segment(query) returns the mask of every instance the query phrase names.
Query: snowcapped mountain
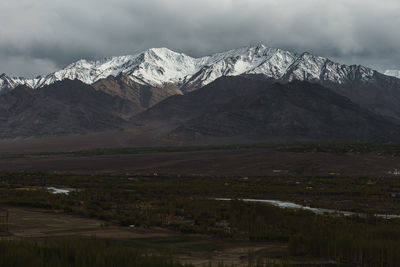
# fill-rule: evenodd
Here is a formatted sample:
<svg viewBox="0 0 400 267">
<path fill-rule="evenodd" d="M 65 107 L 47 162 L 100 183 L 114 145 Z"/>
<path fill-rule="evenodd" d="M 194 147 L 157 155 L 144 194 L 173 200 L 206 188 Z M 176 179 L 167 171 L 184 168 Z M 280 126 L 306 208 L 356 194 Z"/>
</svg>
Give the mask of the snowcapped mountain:
<svg viewBox="0 0 400 267">
<path fill-rule="evenodd" d="M 383 73 L 388 76 L 392 76 L 395 77 L 400 78 L 400 70 L 387 70 Z"/>
<path fill-rule="evenodd" d="M 270 48 L 262 45 L 239 48 L 205 57 L 195 58 L 163 48 L 156 48 L 150 49 L 136 55 L 121 56 L 97 61 L 80 60 L 60 70 L 50 74 L 32 79 L 16 78 L 10 78 L 4 74 L 0 76 L 0 92 L 6 92 L 20 85 L 25 85 L 32 88 L 39 88 L 64 79 L 77 79 L 87 84 L 92 84 L 109 76 L 116 76 L 122 73 L 126 75 L 133 81 L 139 84 L 155 87 L 163 87 L 168 84 L 176 84 L 184 91 L 190 91 L 208 84 L 222 76 L 235 76 L 245 74 L 261 74 L 274 79 L 288 81 L 297 80 L 329 82 L 341 84 L 356 77 L 367 80 L 373 77 L 375 71 L 361 66 L 349 66 L 336 63 L 322 57 L 314 56 L 308 53 L 298 54 L 279 49 Z"/>
<path fill-rule="evenodd" d="M 4 74 L 0 75 L 0 138 L 57 135 L 137 126 L 155 122 L 154 128 L 169 122 L 178 123 L 191 119 L 180 126 L 186 132 L 206 134 L 246 134 L 258 128 L 260 136 L 278 136 L 284 132 L 300 136 L 306 128 L 317 137 L 334 137 L 331 133 L 345 132 L 350 137 L 358 137 L 380 135 L 379 128 L 389 129 L 383 136 L 392 136 L 392 129 L 397 136 L 400 123 L 400 79 L 387 76 L 364 66 L 339 64 L 328 59 L 307 53 L 298 54 L 288 51 L 259 45 L 239 48 L 199 58 L 195 58 L 163 48 L 152 48 L 136 55 L 119 56 L 96 61 L 80 60 L 56 72 L 32 79 L 12 78 Z M 132 119 L 145 114 L 153 114 L 149 120 L 136 122 Z M 272 90 L 265 90 L 277 82 L 281 83 Z M 26 86 L 15 90 L 20 85 Z M 203 112 L 197 113 L 196 108 Z M 192 117 L 197 114 L 202 117 Z"/>
</svg>

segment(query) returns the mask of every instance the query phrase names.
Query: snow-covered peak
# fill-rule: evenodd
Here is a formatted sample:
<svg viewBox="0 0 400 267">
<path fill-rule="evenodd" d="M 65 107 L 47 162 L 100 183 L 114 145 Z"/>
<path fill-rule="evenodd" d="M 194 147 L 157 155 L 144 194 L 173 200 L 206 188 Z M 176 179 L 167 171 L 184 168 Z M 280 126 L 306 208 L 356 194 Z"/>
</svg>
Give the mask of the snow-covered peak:
<svg viewBox="0 0 400 267">
<path fill-rule="evenodd" d="M 297 54 L 282 49 L 270 48 L 264 45 L 248 46 L 230 50 L 199 58 L 194 58 L 184 54 L 175 52 L 166 48 L 152 48 L 135 55 L 120 56 L 94 61 L 82 59 L 69 65 L 62 69 L 48 75 L 38 77 L 33 79 L 11 78 L 4 75 L 0 76 L 0 91 L 12 89 L 21 84 L 34 88 L 38 88 L 65 79 L 77 79 L 89 85 L 109 76 L 117 76 L 122 73 L 126 74 L 131 80 L 140 84 L 156 87 L 162 87 L 167 84 L 173 83 L 186 88 L 197 88 L 205 85 L 222 76 L 233 76 L 245 74 L 261 74 L 273 79 L 284 80 L 330 81 L 336 83 L 341 83 L 359 76 L 367 81 L 375 73 L 370 69 L 359 66 L 349 66 L 336 63 L 322 57 L 315 56 L 309 53 Z"/>
<path fill-rule="evenodd" d="M 13 85 L 13 80 L 4 73 L 0 75 L 0 86 L 1 88 L 5 87 L 3 88 L 10 87 L 10 89 Z"/>
<path fill-rule="evenodd" d="M 0 75 L 0 93 L 4 91 L 5 92 L 6 92 L 13 89 L 22 84 L 26 84 L 24 78 L 11 78 L 5 74 L 4 73 Z"/>
<path fill-rule="evenodd" d="M 400 78 L 400 70 L 395 70 L 391 69 L 393 70 L 387 70 L 383 73 L 388 76 L 392 76 L 395 77 Z"/>
<path fill-rule="evenodd" d="M 293 63 L 297 55 L 288 51 L 267 47 L 263 45 L 259 45 L 257 46 L 247 46 L 212 55 L 197 59 L 198 63 L 198 70 L 195 74 L 191 76 L 186 85 L 190 87 L 190 85 L 195 84 L 198 86 L 202 86 L 207 84 L 222 76 L 235 76 L 245 74 L 263 74 L 269 77 L 280 79 L 289 65 Z"/>
<path fill-rule="evenodd" d="M 137 56 L 137 63 L 134 68 L 133 68 L 128 71 L 123 71 L 139 83 L 143 83 L 155 86 L 159 86 L 168 83 L 179 83 L 185 77 L 196 71 L 196 59 L 181 53 L 174 52 L 166 48 L 153 48 L 143 52 Z"/>
</svg>

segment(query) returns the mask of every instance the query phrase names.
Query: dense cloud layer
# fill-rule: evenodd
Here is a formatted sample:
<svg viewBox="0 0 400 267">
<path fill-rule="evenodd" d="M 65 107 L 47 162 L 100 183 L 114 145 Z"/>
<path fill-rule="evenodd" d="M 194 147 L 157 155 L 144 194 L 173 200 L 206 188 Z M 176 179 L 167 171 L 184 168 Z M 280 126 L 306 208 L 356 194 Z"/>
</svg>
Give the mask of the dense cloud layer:
<svg viewBox="0 0 400 267">
<path fill-rule="evenodd" d="M 200 56 L 245 45 L 263 43 L 269 46 L 283 48 L 298 52 L 307 51 L 348 64 L 362 64 L 382 70 L 388 68 L 400 68 L 400 35 L 398 31 L 400 24 L 400 1 L 396 0 L 259 0 L 117 0 L 110 1 L 102 0 L 1 0 L 0 5 L 1 14 L 0 19 L 0 71 L 12 75 L 32 76 L 49 72 L 81 58 L 95 59 L 114 55 L 133 54 L 152 47 L 165 47 L 194 56 Z"/>
</svg>

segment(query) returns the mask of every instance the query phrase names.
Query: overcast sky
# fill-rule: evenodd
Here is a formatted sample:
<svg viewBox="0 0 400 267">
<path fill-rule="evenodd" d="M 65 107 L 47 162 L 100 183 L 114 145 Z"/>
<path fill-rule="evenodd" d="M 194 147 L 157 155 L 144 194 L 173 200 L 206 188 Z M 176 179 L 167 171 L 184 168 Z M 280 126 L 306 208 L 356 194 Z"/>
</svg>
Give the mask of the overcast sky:
<svg viewBox="0 0 400 267">
<path fill-rule="evenodd" d="M 153 47 L 165 47 L 194 56 L 201 56 L 246 45 L 263 43 L 268 46 L 288 49 L 298 53 L 306 51 L 348 64 L 362 64 L 379 70 L 395 68 L 400 69 L 400 0 L 139 0 L 0 0 L 0 73 L 4 72 L 11 76 L 23 76 L 30 77 L 51 72 L 81 58 L 93 59 L 128 54 L 134 54 Z"/>
</svg>

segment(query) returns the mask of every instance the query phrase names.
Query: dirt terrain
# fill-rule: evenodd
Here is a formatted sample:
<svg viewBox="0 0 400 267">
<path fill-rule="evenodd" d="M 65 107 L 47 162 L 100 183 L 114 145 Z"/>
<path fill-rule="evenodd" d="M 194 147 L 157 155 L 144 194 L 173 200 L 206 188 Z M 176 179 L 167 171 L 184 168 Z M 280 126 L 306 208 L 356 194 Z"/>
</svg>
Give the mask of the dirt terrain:
<svg viewBox="0 0 400 267">
<path fill-rule="evenodd" d="M 306 153 L 284 152 L 272 152 L 266 149 L 241 149 L 237 150 L 218 150 L 183 152 L 160 152 L 136 154 L 104 155 L 86 157 L 63 155 L 50 155 L 9 158 L 3 158 L 0 162 L 0 171 L 50 171 L 90 173 L 99 172 L 127 172 L 149 174 L 158 173 L 169 174 L 218 176 L 223 175 L 234 176 L 238 175 L 253 176 L 277 176 L 281 175 L 288 176 L 308 175 L 337 176 L 393 176 L 388 173 L 400 168 L 400 157 L 395 157 L 388 155 L 382 155 L 378 153 L 358 154 L 353 153 L 341 154 L 317 152 Z"/>
<path fill-rule="evenodd" d="M 12 139 L 4 139 L 0 140 L 0 154 L 9 153 L 22 153 L 45 152 L 59 152 L 80 150 L 91 149 L 101 147 L 120 147 L 162 145 L 176 144 L 173 142 L 161 139 L 158 137 L 162 135 L 169 129 L 166 127 L 159 127 L 156 125 L 153 127 L 142 127 L 140 126 L 129 129 L 119 130 L 113 130 L 95 133 L 81 134 L 75 134 L 60 136 L 36 138 L 28 138 L 22 139 L 18 138 Z"/>
<path fill-rule="evenodd" d="M 66 214 L 62 211 L 58 211 L 45 209 L 40 209 L 16 207 L 5 207 L 8 211 L 8 225 L 9 237 L 18 237 L 39 238 L 76 236 L 87 237 L 112 238 L 125 239 L 137 238 L 168 237 L 174 236 L 177 234 L 166 230 L 150 229 L 152 230 L 134 227 L 121 227 L 109 224 L 100 220 L 89 219 L 72 215 Z"/>
</svg>

